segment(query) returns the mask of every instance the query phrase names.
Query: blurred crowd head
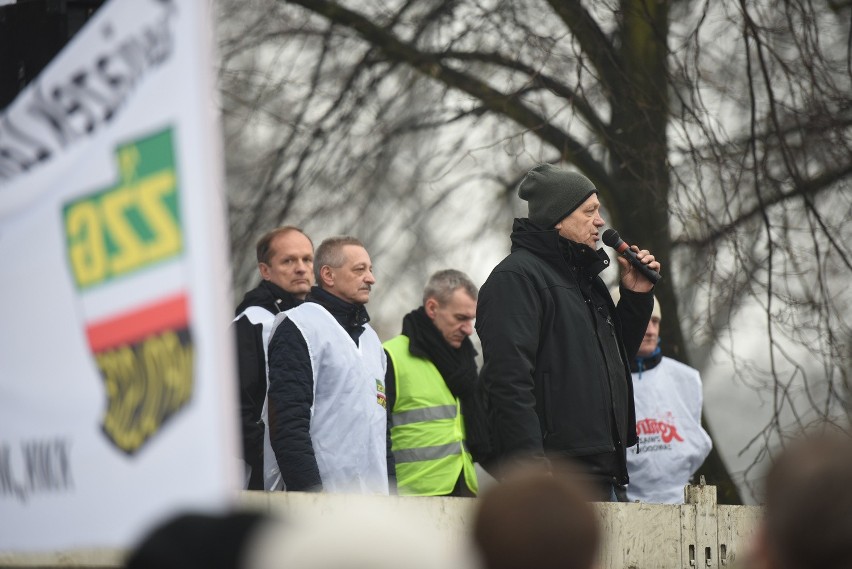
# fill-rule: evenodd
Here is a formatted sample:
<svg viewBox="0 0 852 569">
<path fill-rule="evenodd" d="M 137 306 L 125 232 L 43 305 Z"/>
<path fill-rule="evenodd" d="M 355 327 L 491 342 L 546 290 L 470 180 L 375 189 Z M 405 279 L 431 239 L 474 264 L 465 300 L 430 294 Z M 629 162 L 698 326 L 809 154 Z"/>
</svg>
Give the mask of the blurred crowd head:
<svg viewBox="0 0 852 569">
<path fill-rule="evenodd" d="M 826 569 L 844 569 L 852 566 L 852 438 L 849 433 L 827 425 L 821 425 L 787 443 L 770 468 L 765 481 L 765 502 L 764 519 L 755 541 L 752 553 L 754 566 L 769 569 L 805 569 L 815 567 Z"/>
<path fill-rule="evenodd" d="M 485 569 L 589 569 L 597 564 L 601 539 L 601 532 L 596 511 L 590 502 L 591 494 L 578 473 L 567 464 L 553 463 L 530 463 L 520 465 L 503 473 L 501 482 L 490 486 L 483 492 L 473 522 L 473 541 L 480 554 Z"/>
<path fill-rule="evenodd" d="M 415 509 L 399 508 L 399 502 L 372 496 L 353 499 L 352 507 L 338 508 L 331 515 L 318 505 L 316 515 L 299 515 L 298 519 L 285 519 L 260 513 L 188 514 L 178 516 L 160 525 L 140 542 L 126 562 L 125 569 L 400 569 L 477 569 L 479 565 L 466 534 L 447 540 L 447 534 L 434 525 L 435 519 L 414 515 Z"/>
</svg>

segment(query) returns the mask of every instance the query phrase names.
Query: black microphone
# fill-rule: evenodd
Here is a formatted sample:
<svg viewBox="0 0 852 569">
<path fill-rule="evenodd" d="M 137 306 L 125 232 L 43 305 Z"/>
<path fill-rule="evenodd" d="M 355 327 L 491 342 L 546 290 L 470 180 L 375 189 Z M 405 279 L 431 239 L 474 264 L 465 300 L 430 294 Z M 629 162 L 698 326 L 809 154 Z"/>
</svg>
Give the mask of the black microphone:
<svg viewBox="0 0 852 569">
<path fill-rule="evenodd" d="M 639 260 L 635 252 L 630 249 L 629 245 L 622 240 L 616 230 L 610 228 L 605 231 L 602 236 L 602 241 L 607 245 L 614 249 L 625 258 L 649 280 L 652 284 L 656 284 L 660 280 L 661 276 L 659 273 L 651 269 Z"/>
</svg>

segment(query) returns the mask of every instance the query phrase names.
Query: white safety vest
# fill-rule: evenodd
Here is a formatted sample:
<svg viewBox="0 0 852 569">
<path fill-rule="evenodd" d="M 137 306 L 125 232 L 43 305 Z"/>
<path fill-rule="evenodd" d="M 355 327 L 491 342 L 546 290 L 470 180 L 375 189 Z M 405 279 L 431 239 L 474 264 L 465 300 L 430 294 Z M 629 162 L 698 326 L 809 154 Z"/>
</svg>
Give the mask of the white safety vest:
<svg viewBox="0 0 852 569">
<path fill-rule="evenodd" d="M 272 334 L 284 318 L 289 318 L 300 331 L 308 347 L 313 375 L 313 405 L 311 409 L 310 435 L 324 491 L 388 495 L 387 454 L 387 421 L 384 379 L 386 368 L 386 357 L 380 341 L 373 328 L 366 324 L 357 346 L 349 335 L 330 313 L 318 304 L 308 302 L 276 316 Z"/>
<path fill-rule="evenodd" d="M 685 486 L 710 452 L 712 445 L 711 439 L 701 425 L 702 387 L 698 370 L 664 356 L 658 365 L 639 374 L 633 373 L 633 380 L 637 430 L 639 444 L 628 449 L 627 458 L 629 481 L 627 493 L 629 500 L 653 503 L 683 503 Z"/>
<path fill-rule="evenodd" d="M 263 448 L 263 470 L 264 490 L 269 491 L 283 490 L 284 486 L 278 465 L 271 447 L 268 425 L 268 402 L 265 396 L 262 408 L 261 418 L 264 424 Z M 235 322 L 244 316 L 254 325 L 260 324 L 262 328 L 262 335 L 267 385 L 268 390 L 268 345 L 276 315 L 260 306 L 249 306 L 233 320 Z"/>
</svg>

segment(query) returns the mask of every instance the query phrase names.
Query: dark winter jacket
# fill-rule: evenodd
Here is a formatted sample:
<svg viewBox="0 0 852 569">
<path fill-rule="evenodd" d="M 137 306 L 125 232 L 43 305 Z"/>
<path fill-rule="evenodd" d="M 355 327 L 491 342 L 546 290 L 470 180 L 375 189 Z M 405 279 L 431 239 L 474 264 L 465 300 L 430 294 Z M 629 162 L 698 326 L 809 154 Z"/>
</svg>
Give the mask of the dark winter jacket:
<svg viewBox="0 0 852 569">
<path fill-rule="evenodd" d="M 542 230 L 526 219 L 515 219 L 512 236 L 512 252 L 492 272 L 481 289 L 478 301 L 476 328 L 482 343 L 484 360 L 482 377 L 489 399 L 492 427 L 498 452 L 503 459 L 516 455 L 564 455 L 582 464 L 596 479 L 623 484 L 627 483 L 626 448 L 637 443 L 631 377 L 628 363 L 638 350 L 651 315 L 654 295 L 621 289 L 621 301 L 616 309 L 599 273 L 611 264 L 605 252 L 561 238 L 556 230 Z"/>
<path fill-rule="evenodd" d="M 267 390 L 266 361 L 263 332 L 265 323 L 269 329 L 276 314 L 298 305 L 301 301 L 271 282 L 263 280 L 257 287 L 247 292 L 235 312 L 236 319 L 233 325 L 236 334 L 239 378 L 240 384 L 240 409 L 244 460 L 251 468 L 248 490 L 264 490 L 263 471 L 263 442 L 265 426 L 261 418 L 262 410 Z M 251 307 L 259 307 L 266 312 L 257 311 L 250 315 L 245 312 Z"/>
</svg>

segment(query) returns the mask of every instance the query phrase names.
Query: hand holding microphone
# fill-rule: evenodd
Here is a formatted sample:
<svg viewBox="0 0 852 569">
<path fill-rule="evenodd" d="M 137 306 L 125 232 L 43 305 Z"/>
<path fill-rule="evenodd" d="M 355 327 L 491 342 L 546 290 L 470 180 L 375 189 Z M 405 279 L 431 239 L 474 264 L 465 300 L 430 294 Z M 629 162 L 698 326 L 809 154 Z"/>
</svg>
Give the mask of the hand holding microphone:
<svg viewBox="0 0 852 569">
<path fill-rule="evenodd" d="M 661 275 L 639 259 L 634 251 L 630 249 L 630 246 L 621 239 L 617 231 L 613 229 L 607 229 L 602 236 L 602 241 L 607 245 L 613 248 L 623 257 L 647 279 L 654 285 L 660 280 Z"/>
</svg>

